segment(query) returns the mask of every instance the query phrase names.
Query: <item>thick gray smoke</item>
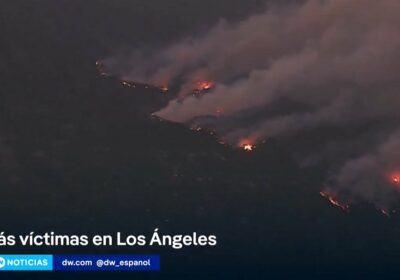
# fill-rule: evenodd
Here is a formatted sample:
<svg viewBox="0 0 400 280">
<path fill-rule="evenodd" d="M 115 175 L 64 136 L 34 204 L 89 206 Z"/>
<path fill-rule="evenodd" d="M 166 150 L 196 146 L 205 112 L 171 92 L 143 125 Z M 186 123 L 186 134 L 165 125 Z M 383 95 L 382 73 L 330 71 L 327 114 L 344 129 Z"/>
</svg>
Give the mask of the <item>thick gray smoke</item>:
<svg viewBox="0 0 400 280">
<path fill-rule="evenodd" d="M 148 56 L 144 59 L 131 61 L 123 72 L 124 78 L 135 81 L 161 85 L 175 83 L 181 84 L 178 98 L 155 114 L 161 117 L 175 122 L 190 122 L 212 116 L 216 118 L 208 118 L 226 141 L 236 146 L 246 139 L 256 142 L 271 137 L 295 136 L 309 133 L 318 150 L 310 150 L 300 158 L 303 163 L 315 163 L 325 160 L 332 161 L 331 174 L 326 183 L 327 188 L 348 200 L 368 200 L 380 207 L 389 207 L 395 198 L 396 185 L 389 177 L 400 168 L 400 42 L 400 0 L 309 0 L 297 5 L 283 5 L 268 8 L 266 12 L 249 18 L 239 23 L 231 24 L 222 21 L 204 36 L 186 39 Z M 188 95 L 196 83 L 203 80 L 213 80 L 215 88 L 201 97 Z M 318 130 L 333 127 L 338 134 L 346 132 L 346 136 L 319 137 Z M 290 109 L 267 113 L 275 108 L 290 103 Z M 111 59 L 107 63 L 110 68 L 118 68 L 119 60 Z M 143 57 L 144 53 L 137 53 L 136 57 Z"/>
</svg>

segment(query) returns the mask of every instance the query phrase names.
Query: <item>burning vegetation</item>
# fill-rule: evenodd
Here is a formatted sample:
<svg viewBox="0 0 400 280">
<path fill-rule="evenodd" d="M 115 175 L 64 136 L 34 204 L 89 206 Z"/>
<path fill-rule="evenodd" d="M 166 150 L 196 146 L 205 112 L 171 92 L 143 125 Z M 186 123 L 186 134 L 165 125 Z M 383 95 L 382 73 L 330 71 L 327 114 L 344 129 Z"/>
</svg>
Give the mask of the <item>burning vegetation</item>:
<svg viewBox="0 0 400 280">
<path fill-rule="evenodd" d="M 391 175 L 391 179 L 390 177 L 392 183 L 396 186 L 400 187 L 400 173 L 395 173 Z"/>
<path fill-rule="evenodd" d="M 164 86 L 160 86 L 160 90 L 165 93 L 169 91 L 169 87 L 166 85 L 162 85 Z"/>
<path fill-rule="evenodd" d="M 119 81 L 122 86 L 132 88 L 140 87 L 157 89 L 164 93 L 170 92 L 169 84 L 167 83 L 156 85 L 143 84 L 121 79 Z M 320 191 L 320 196 L 327 200 L 333 205 L 345 211 L 349 210 L 350 206 L 349 204 L 345 204 L 338 199 L 335 195 L 329 192 L 325 191 Z M 203 81 L 196 83 L 193 89 L 193 95 L 200 97 L 202 93 L 212 90 L 215 86 L 215 83 L 211 81 Z M 239 143 L 239 147 L 242 151 L 250 153 L 255 151 L 256 146 L 252 143 L 254 143 L 254 139 L 242 139 Z M 400 190 L 400 171 L 396 171 L 387 175 L 387 180 L 394 186 Z M 104 77 L 110 77 L 110 75 L 105 71 L 104 66 L 100 61 L 96 61 L 96 67 L 100 75 Z M 198 132 L 204 131 L 212 136 L 215 136 L 215 132 L 211 131 L 204 127 L 197 126 L 190 128 L 195 131 Z M 384 208 L 377 207 L 376 209 L 386 216 L 390 216 L 390 213 L 396 213 L 395 209 L 390 211 Z M 224 113 L 224 108 L 219 106 L 215 110 L 216 115 L 218 116 Z M 158 121 L 163 121 L 165 120 L 153 114 L 152 118 Z M 222 140 L 218 138 L 218 143 L 222 145 L 227 145 L 225 141 Z"/>
<path fill-rule="evenodd" d="M 325 198 L 333 205 L 342 209 L 343 210 L 347 210 L 349 207 L 349 205 L 343 204 L 333 195 L 327 192 L 320 192 L 320 195 L 324 198 Z"/>
<path fill-rule="evenodd" d="M 215 82 L 209 81 L 201 81 L 196 84 L 195 90 L 198 91 L 206 91 L 210 90 L 215 86 L 214 83 Z"/>
<path fill-rule="evenodd" d="M 168 85 L 164 85 L 158 86 L 135 82 L 127 80 L 120 79 L 119 82 L 122 86 L 130 88 L 142 87 L 147 88 L 145 89 L 152 88 L 157 89 L 164 93 L 168 92 L 170 90 L 169 89 Z M 109 77 L 113 76 L 106 72 L 105 67 L 102 62 L 98 60 L 97 62 L 96 60 L 96 68 L 100 76 L 105 77 Z"/>
<path fill-rule="evenodd" d="M 215 86 L 214 82 L 210 81 L 200 81 L 202 82 L 197 82 L 194 86 L 192 91 L 192 95 L 199 98 L 203 96 L 203 94 L 213 89 Z"/>
<path fill-rule="evenodd" d="M 343 210 L 347 210 L 350 208 L 350 204 L 345 204 L 339 200 L 336 196 L 331 193 L 324 191 L 320 192 L 320 194 L 323 198 L 327 199 L 331 204 L 342 209 Z M 387 180 L 396 187 L 400 189 L 400 172 L 397 172 L 390 174 L 387 176 Z M 396 209 L 392 209 L 384 207 L 381 206 L 383 205 L 377 206 L 375 204 L 375 209 L 384 215 L 388 217 L 392 214 L 393 214 L 397 213 Z"/>
<path fill-rule="evenodd" d="M 242 139 L 238 144 L 239 147 L 243 150 L 247 152 L 251 152 L 254 151 L 255 147 L 255 146 L 251 140 L 247 139 Z"/>
<path fill-rule="evenodd" d="M 251 144 L 244 144 L 242 147 L 244 151 L 250 152 L 254 150 L 254 146 Z"/>
<path fill-rule="evenodd" d="M 164 81 L 164 82 L 157 85 L 153 84 L 148 84 L 136 81 L 120 80 L 121 85 L 131 88 L 135 88 L 138 86 L 145 86 L 145 88 L 152 88 L 160 90 L 162 93 L 166 93 L 170 91 L 170 88 L 167 81 Z M 214 82 L 210 80 L 203 80 L 205 81 L 200 81 L 194 84 L 193 87 L 192 91 L 194 96 L 196 96 L 200 97 L 202 93 L 212 90 L 215 86 Z M 95 64 L 96 64 L 96 68 L 99 74 L 104 77 L 108 77 L 113 76 L 108 73 L 107 73 L 105 65 L 99 60 L 97 60 Z M 219 111 L 218 114 L 219 114 L 223 111 Z"/>
</svg>

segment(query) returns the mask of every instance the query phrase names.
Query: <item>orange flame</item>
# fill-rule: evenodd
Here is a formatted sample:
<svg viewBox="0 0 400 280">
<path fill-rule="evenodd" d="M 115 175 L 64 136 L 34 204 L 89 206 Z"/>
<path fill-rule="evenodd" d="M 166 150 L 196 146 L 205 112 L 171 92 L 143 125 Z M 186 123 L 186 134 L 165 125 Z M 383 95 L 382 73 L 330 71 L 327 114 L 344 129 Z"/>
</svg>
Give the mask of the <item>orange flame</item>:
<svg viewBox="0 0 400 280">
<path fill-rule="evenodd" d="M 325 198 L 332 204 L 337 207 L 341 208 L 343 210 L 347 210 L 349 207 L 349 205 L 345 205 L 339 202 L 337 198 L 330 194 L 326 192 L 320 192 L 320 195 Z"/>
<path fill-rule="evenodd" d="M 163 92 L 168 92 L 169 91 L 169 87 L 166 85 L 162 85 L 164 86 L 160 86 L 160 90 Z"/>
<path fill-rule="evenodd" d="M 196 86 L 196 90 L 199 91 L 204 91 L 212 89 L 214 87 L 214 83 L 211 81 L 200 81 L 202 82 L 198 82 Z"/>
<path fill-rule="evenodd" d="M 391 180 L 394 185 L 399 186 L 400 186 L 400 173 L 395 173 L 391 175 Z"/>
<path fill-rule="evenodd" d="M 244 146 L 243 144 L 243 149 L 246 151 L 250 152 L 253 151 L 254 147 L 253 145 L 249 144 L 245 144 Z"/>
<path fill-rule="evenodd" d="M 252 139 L 246 138 L 245 139 L 241 139 L 238 144 L 238 148 L 239 147 L 245 151 L 249 152 L 254 151 L 255 147 L 256 148 L 254 144 L 253 145 L 254 141 Z"/>
</svg>

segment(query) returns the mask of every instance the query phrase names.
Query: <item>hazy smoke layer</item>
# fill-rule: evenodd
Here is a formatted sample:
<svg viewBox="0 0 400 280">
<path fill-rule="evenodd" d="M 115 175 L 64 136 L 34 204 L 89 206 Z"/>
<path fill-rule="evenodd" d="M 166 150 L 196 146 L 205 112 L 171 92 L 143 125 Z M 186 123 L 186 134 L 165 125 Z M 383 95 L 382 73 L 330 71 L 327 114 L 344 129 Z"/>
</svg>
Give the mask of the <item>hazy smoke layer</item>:
<svg viewBox="0 0 400 280">
<path fill-rule="evenodd" d="M 330 177 L 326 186 L 346 200 L 370 200 L 380 207 L 385 207 L 393 202 L 397 184 L 390 178 L 400 169 L 400 133 L 396 132 L 400 127 L 400 0 L 309 0 L 297 5 L 270 7 L 265 13 L 251 17 L 237 24 L 229 24 L 223 21 L 202 37 L 188 38 L 169 47 L 152 54 L 137 53 L 133 58 L 146 57 L 140 60 L 134 59 L 124 66 L 123 74 L 126 79 L 160 85 L 175 83 L 181 84 L 179 97 L 155 114 L 170 121 L 189 122 L 207 116 L 216 116 L 208 119 L 228 142 L 238 145 L 245 139 L 249 141 L 258 141 L 265 138 L 311 133 L 310 144 L 321 148 L 317 151 L 311 149 L 308 155 L 303 155 L 304 162 L 332 161 Z M 215 89 L 200 98 L 189 94 L 195 83 L 204 80 L 215 81 Z M 319 137 L 318 130 L 324 127 L 334 127 L 339 134 L 344 130 L 364 128 L 359 132 L 340 137 Z M 289 102 L 291 109 L 265 113 L 273 108 Z M 107 62 L 110 69 L 121 69 L 120 61 L 112 59 Z"/>
</svg>

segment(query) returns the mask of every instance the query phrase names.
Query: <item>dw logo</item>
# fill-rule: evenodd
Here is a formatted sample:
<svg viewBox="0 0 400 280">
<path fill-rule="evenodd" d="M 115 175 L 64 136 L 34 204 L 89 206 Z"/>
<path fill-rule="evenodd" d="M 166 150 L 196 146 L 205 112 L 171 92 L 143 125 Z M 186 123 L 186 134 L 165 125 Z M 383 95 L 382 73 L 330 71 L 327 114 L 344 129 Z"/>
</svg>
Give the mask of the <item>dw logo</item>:
<svg viewBox="0 0 400 280">
<path fill-rule="evenodd" d="M 0 257 L 0 269 L 5 267 L 6 261 L 4 258 Z"/>
</svg>

